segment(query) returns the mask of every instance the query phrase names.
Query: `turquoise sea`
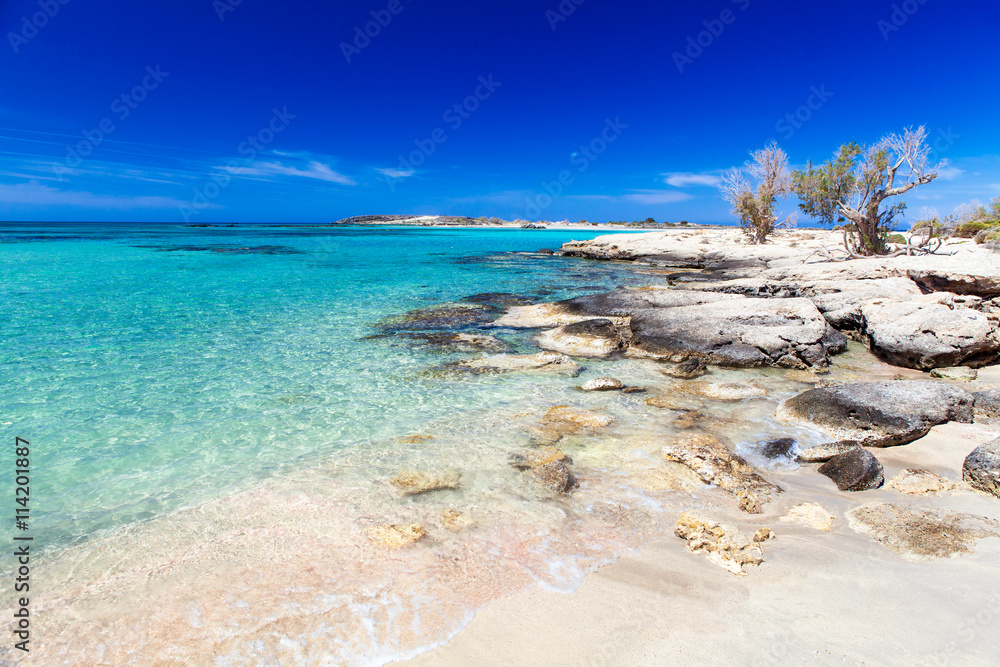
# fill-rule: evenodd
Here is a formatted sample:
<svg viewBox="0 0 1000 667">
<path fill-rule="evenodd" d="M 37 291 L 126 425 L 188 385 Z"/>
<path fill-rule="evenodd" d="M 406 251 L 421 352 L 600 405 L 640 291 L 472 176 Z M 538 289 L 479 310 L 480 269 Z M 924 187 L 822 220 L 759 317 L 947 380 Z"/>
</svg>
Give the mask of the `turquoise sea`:
<svg viewBox="0 0 1000 667">
<path fill-rule="evenodd" d="M 448 363 L 480 355 L 427 344 L 402 314 L 443 304 L 473 316 L 436 322 L 437 329 L 495 334 L 516 352 L 535 353 L 531 332 L 485 328 L 511 303 L 550 301 L 622 286 L 663 283 L 657 270 L 539 254 L 572 239 L 593 238 L 599 231 L 248 226 L 198 228 L 156 224 L 2 224 L 0 228 L 0 297 L 4 306 L 0 371 L 0 422 L 10 444 L 18 436 L 31 442 L 31 531 L 46 560 L 38 569 L 39 664 L 338 664 L 381 664 L 448 639 L 486 602 L 534 583 L 572 591 L 584 573 L 648 539 L 676 493 L 660 479 L 657 439 L 680 431 L 640 394 L 590 394 L 575 388 L 589 378 L 612 374 L 635 385 L 670 388 L 656 363 L 636 358 L 585 362 L 577 379 L 555 374 L 479 375 L 455 372 Z M 510 453 L 528 446 L 546 412 L 556 404 L 591 410 L 616 418 L 599 438 L 583 432 L 562 440 L 582 485 L 568 498 L 545 498 L 507 461 Z M 699 405 L 744 452 L 772 430 L 774 402 L 802 388 L 782 371 L 757 373 L 772 398 L 735 404 Z M 461 473 L 461 489 L 403 498 L 386 480 L 405 470 Z M 389 523 L 424 525 L 428 537 L 402 550 L 389 550 L 370 541 L 368 529 Z M 744 379 L 737 371 L 717 371 L 717 380 Z"/>
<path fill-rule="evenodd" d="M 309 464 L 320 458 L 419 430 L 423 424 L 489 400 L 485 395 L 469 396 L 467 383 L 420 378 L 421 369 L 442 362 L 441 355 L 388 341 L 364 340 L 379 331 L 373 325 L 388 316 L 481 293 L 505 292 L 548 300 L 579 292 L 578 286 L 609 287 L 623 282 L 622 271 L 526 253 L 595 235 L 529 230 L 452 230 L 413 228 L 293 228 L 283 227 L 193 228 L 174 225 L 71 224 L 23 225 L 0 224 L 0 298 L 5 305 L 0 386 L 5 430 L 34 442 L 35 489 L 34 527 L 52 545 L 85 537 L 94 531 L 150 518 L 180 506 L 241 489 L 280 470 Z"/>
</svg>

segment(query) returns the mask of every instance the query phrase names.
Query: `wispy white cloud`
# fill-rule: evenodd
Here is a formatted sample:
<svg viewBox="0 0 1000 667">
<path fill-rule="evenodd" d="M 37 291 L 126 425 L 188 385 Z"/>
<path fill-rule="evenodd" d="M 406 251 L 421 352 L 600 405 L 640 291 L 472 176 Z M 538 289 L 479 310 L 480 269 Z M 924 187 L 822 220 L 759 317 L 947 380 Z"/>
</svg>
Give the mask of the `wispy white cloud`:
<svg viewBox="0 0 1000 667">
<path fill-rule="evenodd" d="M 219 167 L 233 175 L 258 177 L 267 179 L 278 176 L 303 178 L 335 183 L 343 185 L 357 185 L 356 180 L 333 170 L 330 165 L 318 160 L 311 160 L 302 166 L 297 166 L 277 161 L 271 161 L 257 160 L 245 166 L 229 167 Z"/>
<path fill-rule="evenodd" d="M 672 172 L 664 175 L 664 183 L 673 187 L 689 187 L 693 186 L 706 187 L 717 187 L 721 181 L 721 177 L 718 173 L 710 172 L 695 173 L 687 172 Z"/>
<path fill-rule="evenodd" d="M 413 177 L 417 172 L 414 170 L 402 170 L 394 168 L 377 168 L 376 171 L 386 177 L 394 179 Z"/>
<path fill-rule="evenodd" d="M 71 206 L 80 208 L 126 210 L 137 209 L 161 209 L 177 207 L 185 202 L 169 197 L 144 195 L 136 196 L 98 194 L 86 191 L 59 189 L 33 181 L 28 183 L 10 184 L 0 184 L 0 203 L 16 205 L 41 206 Z M 215 204 L 210 208 L 219 208 Z"/>
</svg>

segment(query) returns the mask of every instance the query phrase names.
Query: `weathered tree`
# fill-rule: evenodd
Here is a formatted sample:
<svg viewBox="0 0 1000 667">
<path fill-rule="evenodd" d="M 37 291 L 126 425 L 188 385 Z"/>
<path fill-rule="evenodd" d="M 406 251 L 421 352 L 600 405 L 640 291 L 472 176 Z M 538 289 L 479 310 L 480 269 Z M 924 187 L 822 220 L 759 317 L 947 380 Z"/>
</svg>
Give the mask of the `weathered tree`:
<svg viewBox="0 0 1000 667">
<path fill-rule="evenodd" d="M 901 134 L 889 134 L 868 148 L 853 142 L 842 146 L 833 158 L 817 168 L 810 163 L 805 171 L 795 171 L 793 188 L 801 200 L 800 207 L 805 213 L 826 223 L 845 222 L 844 233 L 845 248 L 851 256 L 868 256 L 886 254 L 888 247 L 888 235 L 894 229 L 893 221 L 906 207 L 905 202 L 883 206 L 887 199 L 901 195 L 918 186 L 932 182 L 945 162 L 932 166 L 928 164 L 929 146 L 926 142 L 926 129 L 922 126 L 916 129 L 908 128 Z"/>
<path fill-rule="evenodd" d="M 762 148 L 751 153 L 752 160 L 746 162 L 743 168 L 735 168 L 726 173 L 719 187 L 724 197 L 733 206 L 733 213 L 739 217 L 742 228 L 752 243 L 764 243 L 777 226 L 793 224 L 794 215 L 779 222 L 777 212 L 778 198 L 791 193 L 792 181 L 788 166 L 788 157 L 775 141 Z"/>
</svg>

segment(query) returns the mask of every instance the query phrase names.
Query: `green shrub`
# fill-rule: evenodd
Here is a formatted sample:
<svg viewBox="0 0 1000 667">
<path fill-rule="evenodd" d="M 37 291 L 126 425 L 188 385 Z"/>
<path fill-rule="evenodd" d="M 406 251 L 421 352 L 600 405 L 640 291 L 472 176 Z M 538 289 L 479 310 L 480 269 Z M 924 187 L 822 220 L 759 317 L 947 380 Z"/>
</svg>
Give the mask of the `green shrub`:
<svg viewBox="0 0 1000 667">
<path fill-rule="evenodd" d="M 980 231 L 975 235 L 974 240 L 976 244 L 982 244 L 994 241 L 1000 241 L 1000 229 L 988 228 Z"/>
<path fill-rule="evenodd" d="M 1000 223 L 995 222 L 969 222 L 959 225 L 954 231 L 954 236 L 960 238 L 974 238 L 980 232 L 992 228 L 997 227 Z"/>
<path fill-rule="evenodd" d="M 907 242 L 906 238 L 901 234 L 892 234 L 887 237 L 887 243 L 893 243 L 903 245 L 905 245 Z"/>
</svg>

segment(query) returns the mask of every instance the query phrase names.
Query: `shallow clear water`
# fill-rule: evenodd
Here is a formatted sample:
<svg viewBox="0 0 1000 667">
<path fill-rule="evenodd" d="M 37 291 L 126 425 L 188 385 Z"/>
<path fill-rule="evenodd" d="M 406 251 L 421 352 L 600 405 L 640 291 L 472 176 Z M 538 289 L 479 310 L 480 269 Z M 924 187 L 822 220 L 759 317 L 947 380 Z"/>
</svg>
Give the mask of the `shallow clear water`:
<svg viewBox="0 0 1000 667">
<path fill-rule="evenodd" d="M 5 304 L 0 389 L 5 431 L 32 440 L 36 467 L 34 526 L 48 543 L 58 543 L 239 489 L 288 467 L 306 466 L 336 452 L 347 452 L 420 429 L 422 424 L 490 401 L 489 395 L 470 392 L 468 379 L 424 378 L 420 372 L 442 356 L 400 345 L 363 339 L 377 332 L 372 325 L 388 315 L 485 292 L 511 292 L 543 299 L 560 297 L 571 283 L 607 287 L 621 283 L 623 274 L 612 268 L 518 253 L 597 234 L 508 230 L 432 230 L 413 228 L 186 228 L 175 225 L 74 225 L 26 226 L 0 225 L 0 299 Z"/>
</svg>

